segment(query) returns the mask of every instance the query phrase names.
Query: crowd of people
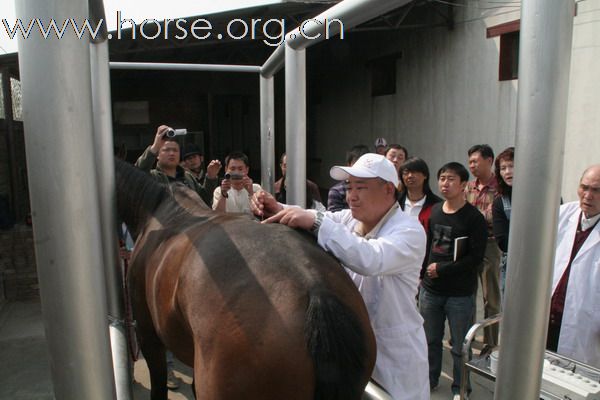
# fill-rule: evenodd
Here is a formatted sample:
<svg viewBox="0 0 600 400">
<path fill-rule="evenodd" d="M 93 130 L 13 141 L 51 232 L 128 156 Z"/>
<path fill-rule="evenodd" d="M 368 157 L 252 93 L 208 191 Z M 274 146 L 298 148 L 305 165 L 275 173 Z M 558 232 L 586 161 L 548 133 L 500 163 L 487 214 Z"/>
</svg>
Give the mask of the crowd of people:
<svg viewBox="0 0 600 400">
<path fill-rule="evenodd" d="M 329 189 L 326 208 L 316 184 L 307 180 L 307 210 L 286 203 L 286 179 L 287 157 L 283 154 L 280 160 L 282 178 L 276 182 L 274 193 L 267 193 L 249 177 L 249 160 L 245 154 L 237 152 L 228 155 L 223 166 L 218 160 L 211 160 L 205 169 L 202 151 L 195 145 L 187 145 L 181 154 L 178 142 L 163 135 L 168 128 L 164 125 L 158 128 L 154 141 L 135 164 L 163 182 L 181 182 L 196 192 L 215 211 L 251 213 L 262 218 L 262 223 L 278 223 L 312 232 L 321 247 L 337 257 L 355 283 L 366 304 L 377 342 L 377 359 L 372 378 L 397 400 L 430 399 L 430 392 L 437 389 L 441 373 L 444 331 L 448 323 L 453 364 L 452 397 L 458 400 L 461 381 L 461 353 L 463 340 L 475 318 L 477 292 L 480 285 L 485 318 L 501 312 L 506 278 L 515 150 L 511 146 L 495 157 L 491 146 L 483 144 L 472 146 L 466 153 L 468 168 L 458 162 L 445 163 L 436 173 L 439 198 L 430 188 L 430 168 L 422 158 L 410 157 L 406 148 L 378 137 L 373 152 L 365 145 L 354 146 L 347 154 L 345 164 L 331 167 L 330 177 L 339 182 Z M 600 368 L 600 181 L 600 164 L 584 170 L 578 189 L 579 201 L 564 204 L 560 210 L 547 348 Z M 497 324 L 485 329 L 483 353 L 491 352 L 499 343 Z"/>
</svg>

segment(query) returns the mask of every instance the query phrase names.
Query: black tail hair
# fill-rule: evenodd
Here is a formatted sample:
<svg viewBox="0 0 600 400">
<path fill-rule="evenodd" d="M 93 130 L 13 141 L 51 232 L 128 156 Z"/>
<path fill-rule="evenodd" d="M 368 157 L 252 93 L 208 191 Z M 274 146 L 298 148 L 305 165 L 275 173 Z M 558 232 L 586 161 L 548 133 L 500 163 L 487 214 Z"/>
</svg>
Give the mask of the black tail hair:
<svg viewBox="0 0 600 400">
<path fill-rule="evenodd" d="M 365 367 L 364 362 L 367 352 L 364 333 L 355 314 L 335 296 L 331 293 L 322 289 L 310 290 L 306 314 L 305 333 L 308 349 L 314 363 L 316 382 L 314 400 L 337 400 L 360 399 L 364 388 L 361 384 L 361 378 L 364 373 Z"/>
</svg>

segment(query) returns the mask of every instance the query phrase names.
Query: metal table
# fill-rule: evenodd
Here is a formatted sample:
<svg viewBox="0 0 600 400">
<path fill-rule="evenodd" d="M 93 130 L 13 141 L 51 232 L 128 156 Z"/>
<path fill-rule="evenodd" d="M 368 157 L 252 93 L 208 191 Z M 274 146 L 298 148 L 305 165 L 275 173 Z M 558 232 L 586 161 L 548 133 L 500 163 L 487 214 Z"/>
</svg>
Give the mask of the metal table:
<svg viewBox="0 0 600 400">
<path fill-rule="evenodd" d="M 475 373 L 485 378 L 495 382 L 496 378 L 496 374 L 490 370 L 490 358 L 488 354 L 481 357 L 471 357 L 472 353 L 471 346 L 476 334 L 479 330 L 491 325 L 499 323 L 503 314 L 498 314 L 494 316 L 476 323 L 469 330 L 463 342 L 462 356 L 463 360 L 461 371 L 461 376 L 460 399 L 465 400 L 467 378 L 470 372 Z M 553 364 L 586 377 L 597 382 L 600 381 L 600 370 L 577 361 L 550 351 L 546 351 L 544 357 Z M 540 399 L 547 400 L 564 400 L 564 398 L 548 392 L 543 389 L 540 392 Z"/>
</svg>

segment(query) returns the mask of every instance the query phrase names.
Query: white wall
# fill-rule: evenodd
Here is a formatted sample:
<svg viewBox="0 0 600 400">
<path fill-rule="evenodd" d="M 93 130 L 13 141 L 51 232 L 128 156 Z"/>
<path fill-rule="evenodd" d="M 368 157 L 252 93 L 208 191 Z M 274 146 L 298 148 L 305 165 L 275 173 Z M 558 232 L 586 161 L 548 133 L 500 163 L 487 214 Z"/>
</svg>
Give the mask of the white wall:
<svg viewBox="0 0 600 400">
<path fill-rule="evenodd" d="M 600 163 L 600 0 L 586 0 L 578 3 L 578 12 L 574 22 L 574 29 L 570 86 L 567 120 L 567 134 L 565 148 L 565 158 L 563 176 L 563 197 L 566 201 L 577 200 L 576 190 L 582 173 L 587 166 Z"/>
<path fill-rule="evenodd" d="M 442 164 L 449 161 L 458 161 L 466 164 L 467 150 L 473 144 L 489 143 L 498 154 L 515 141 L 518 80 L 498 81 L 499 37 L 486 39 L 486 28 L 520 18 L 519 7 L 496 8 L 498 3 L 468 2 L 468 7 L 455 7 L 455 29 L 449 30 L 445 27 L 425 28 L 387 33 L 348 35 L 345 43 L 329 41 L 327 51 L 319 53 L 327 67 L 314 67 L 325 71 L 315 78 L 322 101 L 313 111 L 317 129 L 316 156 L 323 159 L 319 182 L 323 187 L 331 184 L 328 174 L 329 166 L 343 162 L 345 150 L 355 144 L 362 143 L 372 146 L 375 138 L 380 136 L 406 146 L 411 154 L 425 158 L 433 175 Z M 600 0 L 586 0 L 579 3 L 579 12 L 575 19 L 564 173 L 563 199 L 573 201 L 578 180 L 584 167 L 600 160 Z M 404 55 L 397 62 L 397 80 L 396 95 L 371 97 L 367 62 L 375 57 L 397 51 Z M 341 62 L 337 54 L 351 54 Z"/>
</svg>

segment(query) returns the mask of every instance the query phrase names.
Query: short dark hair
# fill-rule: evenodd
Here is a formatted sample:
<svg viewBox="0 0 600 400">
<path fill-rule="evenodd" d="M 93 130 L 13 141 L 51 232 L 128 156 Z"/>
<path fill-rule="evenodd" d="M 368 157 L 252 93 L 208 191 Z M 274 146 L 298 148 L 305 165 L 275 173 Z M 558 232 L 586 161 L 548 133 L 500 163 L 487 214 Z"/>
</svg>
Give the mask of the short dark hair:
<svg viewBox="0 0 600 400">
<path fill-rule="evenodd" d="M 468 155 L 469 157 L 474 153 L 479 152 L 482 157 L 485 158 L 489 158 L 494 159 L 494 153 L 492 148 L 487 144 L 479 144 L 471 147 L 468 151 Z"/>
<path fill-rule="evenodd" d="M 350 165 L 357 161 L 361 156 L 367 153 L 369 153 L 369 147 L 365 145 L 354 145 L 346 154 L 346 165 Z"/>
<path fill-rule="evenodd" d="M 469 173 L 467 169 L 460 163 L 456 162 L 449 162 L 442 166 L 439 170 L 437 174 L 438 180 L 442 173 L 450 171 L 455 173 L 460 178 L 461 182 L 466 182 L 469 178 Z"/>
<path fill-rule="evenodd" d="M 248 166 L 249 168 L 249 160 L 248 156 L 241 152 L 237 151 L 233 152 L 231 152 L 225 159 L 225 168 L 227 168 L 229 163 L 229 161 L 234 159 L 243 161 L 247 168 Z"/>
<path fill-rule="evenodd" d="M 420 172 L 425 176 L 425 180 L 423 186 L 423 191 L 426 195 L 432 193 L 429 183 L 430 174 L 429 169 L 427 163 L 423 159 L 416 157 L 411 157 L 404 162 L 400 167 L 399 174 L 404 186 L 403 175 L 404 171 L 415 172 Z"/>
<path fill-rule="evenodd" d="M 408 159 L 408 151 L 404 146 L 397 144 L 390 144 L 386 149 L 384 155 L 388 155 L 386 154 L 392 149 L 400 150 L 404 152 L 405 158 L 406 159 Z"/>
<path fill-rule="evenodd" d="M 509 147 L 501 152 L 497 157 L 495 161 L 495 173 L 498 184 L 498 190 L 497 190 L 499 194 L 510 194 L 512 187 L 508 186 L 500 174 L 500 161 L 514 161 L 514 147 Z"/>
</svg>

